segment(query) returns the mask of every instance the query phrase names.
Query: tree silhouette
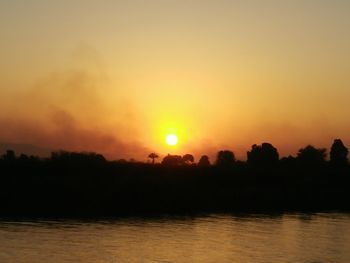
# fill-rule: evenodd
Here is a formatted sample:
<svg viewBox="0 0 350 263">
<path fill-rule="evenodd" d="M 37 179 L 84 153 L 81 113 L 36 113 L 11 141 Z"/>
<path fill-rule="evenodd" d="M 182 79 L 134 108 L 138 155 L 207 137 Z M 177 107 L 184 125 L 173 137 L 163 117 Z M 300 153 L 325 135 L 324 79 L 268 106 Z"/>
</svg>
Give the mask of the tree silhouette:
<svg viewBox="0 0 350 263">
<path fill-rule="evenodd" d="M 193 164 L 194 160 L 194 156 L 190 154 L 185 154 L 182 158 L 183 162 L 186 164 Z"/>
<path fill-rule="evenodd" d="M 297 159 L 300 164 L 307 167 L 314 166 L 320 166 L 325 163 L 326 153 L 326 149 L 322 148 L 316 148 L 311 145 L 309 145 L 304 148 L 300 149 L 297 155 Z"/>
<path fill-rule="evenodd" d="M 280 161 L 280 163 L 283 165 L 281 166 L 292 168 L 290 167 L 295 167 L 297 160 L 296 158 L 290 155 L 289 156 L 281 158 Z"/>
<path fill-rule="evenodd" d="M 177 166 L 183 164 L 183 160 L 181 156 L 179 155 L 172 155 L 168 154 L 168 155 L 164 157 L 162 161 L 162 165 L 169 166 Z"/>
<path fill-rule="evenodd" d="M 198 166 L 206 167 L 211 165 L 210 164 L 209 157 L 207 155 L 204 155 L 199 159 Z"/>
<path fill-rule="evenodd" d="M 156 163 L 155 162 L 155 159 L 160 157 L 155 153 L 153 152 L 149 154 L 148 157 L 148 158 L 152 159 L 152 164 Z"/>
<path fill-rule="evenodd" d="M 75 152 L 60 151 L 56 152 L 52 152 L 51 155 L 50 161 L 62 167 L 68 166 L 75 167 L 85 167 L 100 166 L 105 164 L 106 160 L 103 155 L 92 152 Z"/>
<path fill-rule="evenodd" d="M 8 162 L 12 162 L 16 160 L 16 156 L 14 151 L 12 150 L 7 150 L 5 154 L 2 157 L 4 161 Z"/>
<path fill-rule="evenodd" d="M 247 160 L 249 164 L 257 166 L 271 166 L 275 165 L 278 161 L 279 159 L 279 155 L 277 150 L 272 144 L 268 143 L 262 143 L 262 145 L 258 145 L 254 144 L 252 147 L 251 151 L 247 151 Z"/>
<path fill-rule="evenodd" d="M 235 156 L 233 152 L 228 150 L 221 150 L 223 151 L 219 151 L 217 155 L 216 165 L 221 166 L 229 166 L 233 164 L 234 164 L 235 160 Z"/>
<path fill-rule="evenodd" d="M 347 165 L 348 164 L 348 160 L 347 156 L 348 154 L 348 150 L 340 139 L 335 139 L 332 145 L 330 153 L 330 160 L 331 164 L 338 167 L 342 167 Z"/>
<path fill-rule="evenodd" d="M 23 162 L 28 162 L 30 159 L 27 155 L 23 154 L 21 154 L 18 159 L 20 162 L 25 163 Z"/>
</svg>

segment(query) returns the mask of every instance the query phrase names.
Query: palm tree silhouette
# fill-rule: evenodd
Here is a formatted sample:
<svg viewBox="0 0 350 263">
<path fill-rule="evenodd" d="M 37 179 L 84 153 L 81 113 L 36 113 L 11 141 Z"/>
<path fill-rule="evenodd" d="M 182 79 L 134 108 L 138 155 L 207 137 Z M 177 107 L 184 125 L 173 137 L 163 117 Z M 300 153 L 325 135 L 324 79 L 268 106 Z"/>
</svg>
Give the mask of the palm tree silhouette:
<svg viewBox="0 0 350 263">
<path fill-rule="evenodd" d="M 148 156 L 148 158 L 152 159 L 152 164 L 156 163 L 155 162 L 155 159 L 159 157 L 156 153 L 150 153 Z"/>
</svg>

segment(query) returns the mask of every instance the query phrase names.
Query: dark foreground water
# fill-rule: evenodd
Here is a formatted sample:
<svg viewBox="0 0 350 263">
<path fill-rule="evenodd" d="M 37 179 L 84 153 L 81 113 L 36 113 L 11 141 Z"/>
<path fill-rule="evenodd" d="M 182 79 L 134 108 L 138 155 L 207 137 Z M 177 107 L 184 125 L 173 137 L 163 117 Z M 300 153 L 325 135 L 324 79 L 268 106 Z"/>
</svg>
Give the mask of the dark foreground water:
<svg viewBox="0 0 350 263">
<path fill-rule="evenodd" d="M 293 214 L 272 216 L 252 215 L 233 216 L 229 215 L 216 215 L 197 217 L 132 218 L 95 221 L 7 221 L 3 219 L 0 223 L 0 262 L 10 263 L 15 262 L 47 263 L 80 262 L 88 263 L 115 262 L 249 262 L 259 263 L 264 262 L 303 262 L 346 263 L 350 262 L 350 214 Z"/>
</svg>

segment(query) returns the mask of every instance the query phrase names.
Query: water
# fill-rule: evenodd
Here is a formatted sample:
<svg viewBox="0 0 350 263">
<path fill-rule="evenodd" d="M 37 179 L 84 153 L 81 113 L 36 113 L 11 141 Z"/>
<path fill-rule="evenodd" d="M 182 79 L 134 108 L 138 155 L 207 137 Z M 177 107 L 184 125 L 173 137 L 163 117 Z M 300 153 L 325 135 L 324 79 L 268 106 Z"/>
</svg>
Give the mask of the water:
<svg viewBox="0 0 350 263">
<path fill-rule="evenodd" d="M 13 263 L 49 263 L 81 262 L 88 263 L 117 262 L 236 262 L 250 263 L 274 262 L 345 263 L 350 262 L 350 214 L 337 214 L 292 214 L 276 216 L 244 216 L 216 215 L 197 217 L 139 218 L 131 218 L 95 221 L 9 221 L 1 220 L 0 225 L 0 262 Z"/>
</svg>

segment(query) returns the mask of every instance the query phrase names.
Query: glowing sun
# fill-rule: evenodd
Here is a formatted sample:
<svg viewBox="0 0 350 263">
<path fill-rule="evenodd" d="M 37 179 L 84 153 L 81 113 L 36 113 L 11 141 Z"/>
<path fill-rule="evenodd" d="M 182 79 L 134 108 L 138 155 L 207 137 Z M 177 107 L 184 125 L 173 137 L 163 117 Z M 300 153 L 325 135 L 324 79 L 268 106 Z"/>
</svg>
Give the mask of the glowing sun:
<svg viewBox="0 0 350 263">
<path fill-rule="evenodd" d="M 173 134 L 168 134 L 166 137 L 166 143 L 171 146 L 175 146 L 178 142 L 178 138 L 177 135 Z"/>
</svg>

